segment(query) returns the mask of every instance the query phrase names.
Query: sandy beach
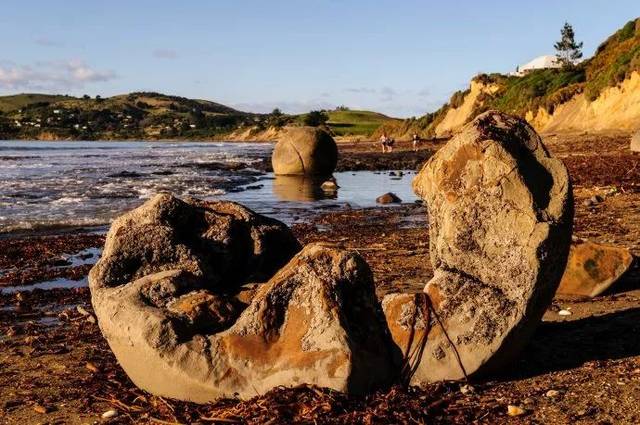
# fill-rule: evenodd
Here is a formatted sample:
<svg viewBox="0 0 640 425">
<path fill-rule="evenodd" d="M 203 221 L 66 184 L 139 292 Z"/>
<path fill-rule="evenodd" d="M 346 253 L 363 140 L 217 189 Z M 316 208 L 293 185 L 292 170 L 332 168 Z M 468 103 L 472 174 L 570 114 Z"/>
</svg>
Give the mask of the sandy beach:
<svg viewBox="0 0 640 425">
<path fill-rule="evenodd" d="M 640 421 L 640 339 L 637 332 L 640 315 L 640 269 L 637 263 L 611 290 L 596 298 L 556 296 L 543 321 L 517 363 L 503 373 L 488 380 L 468 383 L 446 382 L 419 388 L 392 388 L 364 397 L 351 397 L 312 387 L 278 389 L 249 401 L 223 400 L 213 404 L 199 405 L 155 397 L 136 388 L 120 368 L 100 332 L 92 312 L 85 278 L 103 243 L 104 229 L 87 228 L 32 234 L 5 234 L 0 240 L 0 286 L 5 291 L 0 298 L 0 420 L 4 423 L 92 423 L 109 410 L 118 411 L 117 423 L 255 423 L 297 421 L 323 423 L 394 423 L 412 421 L 433 423 L 635 423 Z M 394 292 L 420 292 L 431 276 L 426 210 L 420 203 L 408 202 L 398 206 L 357 208 L 341 206 L 300 212 L 291 228 L 302 243 L 328 241 L 360 253 L 373 268 L 378 297 Z M 566 163 L 573 181 L 576 208 L 574 238 L 628 247 L 636 257 L 640 254 L 640 156 L 629 153 L 627 135 L 587 135 L 545 136 L 546 146 Z M 439 147 L 438 143 L 429 144 L 416 154 L 404 143 L 393 154 L 381 154 L 374 143 L 341 143 L 338 171 L 370 170 L 392 179 L 398 170 L 413 171 Z M 27 286 L 59 279 L 77 283 L 76 287 L 32 290 Z M 507 405 L 523 405 L 527 414 L 513 419 L 506 415 Z M 559 310 L 570 310 L 571 315 L 559 316 Z M 601 201 L 589 202 L 596 194 Z"/>
</svg>

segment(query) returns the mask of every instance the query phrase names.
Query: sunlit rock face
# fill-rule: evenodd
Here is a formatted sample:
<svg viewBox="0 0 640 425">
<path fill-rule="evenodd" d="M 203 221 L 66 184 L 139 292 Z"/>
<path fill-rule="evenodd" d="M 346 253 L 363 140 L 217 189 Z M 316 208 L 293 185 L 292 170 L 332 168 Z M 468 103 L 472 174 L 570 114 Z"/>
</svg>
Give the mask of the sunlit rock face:
<svg viewBox="0 0 640 425">
<path fill-rule="evenodd" d="M 428 296 L 429 330 L 423 342 L 424 351 L 412 377 L 413 383 L 452 379 L 499 370 L 505 368 L 527 341 L 549 304 L 558 286 L 567 261 L 571 237 L 573 213 L 573 199 L 568 172 L 561 161 L 550 156 L 538 135 L 524 120 L 491 110 L 479 116 L 429 159 L 413 182 L 414 191 L 425 200 L 429 213 L 430 255 L 435 273 L 424 289 Z"/>
<path fill-rule="evenodd" d="M 363 393 L 388 381 L 393 372 L 390 352 L 393 348 L 374 290 L 372 274 L 366 262 L 357 254 L 328 246 L 311 245 L 302 250 L 290 230 L 282 223 L 259 215 L 235 203 L 181 200 L 170 195 L 159 195 L 138 208 L 116 219 L 108 234 L 103 256 L 90 273 L 92 301 L 101 330 L 123 368 L 136 385 L 154 394 L 197 402 L 206 402 L 222 397 L 251 397 L 281 385 L 313 384 L 351 393 Z"/>
<path fill-rule="evenodd" d="M 568 263 L 559 287 L 557 293 L 567 295 L 577 295 L 593 297 L 600 295 L 613 285 L 630 269 L 633 263 L 633 256 L 628 248 L 600 244 L 589 241 L 581 241 L 571 246 Z"/>
</svg>

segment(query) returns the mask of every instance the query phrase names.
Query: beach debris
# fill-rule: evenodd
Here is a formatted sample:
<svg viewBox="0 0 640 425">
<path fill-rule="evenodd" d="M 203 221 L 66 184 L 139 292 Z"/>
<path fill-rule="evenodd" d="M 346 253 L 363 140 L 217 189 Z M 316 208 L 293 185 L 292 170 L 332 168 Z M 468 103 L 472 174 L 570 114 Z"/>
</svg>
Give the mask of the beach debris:
<svg viewBox="0 0 640 425">
<path fill-rule="evenodd" d="M 475 388 L 472 386 L 468 384 L 463 384 L 465 385 L 461 385 L 460 390 L 461 393 L 465 395 L 468 394 L 473 393 L 475 392 Z"/>
<path fill-rule="evenodd" d="M 225 202 L 182 201 L 169 195 L 160 195 L 135 210 L 115 220 L 108 234 L 103 256 L 90 273 L 92 303 L 102 331 L 120 364 L 135 384 L 153 394 L 197 402 L 206 402 L 222 397 L 251 397 L 281 385 L 292 386 L 307 383 L 350 393 L 363 393 L 390 380 L 392 344 L 375 293 L 371 271 L 366 263 L 358 254 L 319 244 L 310 245 L 294 256 L 300 246 L 285 225 L 251 212 L 236 204 Z"/>
<path fill-rule="evenodd" d="M 427 161 L 413 183 L 414 191 L 426 201 L 429 213 L 430 251 L 434 275 L 423 290 L 429 295 L 430 329 L 423 344 L 423 353 L 410 382 L 414 384 L 486 374 L 506 368 L 526 343 L 552 300 L 565 267 L 570 245 L 573 215 L 573 199 L 568 173 L 562 162 L 550 156 L 540 138 L 526 121 L 499 112 L 491 111 L 477 117 Z"/>
<path fill-rule="evenodd" d="M 315 127 L 289 127 L 285 129 L 283 137 L 276 144 L 272 154 L 272 164 L 275 175 L 331 175 L 335 169 L 338 157 L 337 145 L 329 133 L 322 129 Z"/>
<path fill-rule="evenodd" d="M 33 410 L 37 413 L 42 414 L 46 414 L 50 412 L 52 410 L 48 407 L 44 406 L 40 404 L 36 404 L 34 405 L 33 406 Z"/>
<path fill-rule="evenodd" d="M 101 418 L 106 419 L 117 417 L 118 413 L 118 411 L 111 409 L 112 410 L 108 410 L 102 413 Z"/>
<path fill-rule="evenodd" d="M 566 295 L 579 295 L 591 297 L 598 296 L 611 287 L 627 272 L 633 263 L 633 256 L 628 248 L 595 243 L 590 241 L 581 241 L 572 244 L 566 269 L 556 293 Z"/>
<path fill-rule="evenodd" d="M 560 395 L 560 391 L 551 389 L 552 390 L 548 390 L 545 394 L 546 397 L 550 398 L 554 398 Z"/>
<path fill-rule="evenodd" d="M 88 362 L 85 364 L 85 368 L 94 373 L 95 373 L 99 372 L 99 368 L 93 363 L 92 362 Z"/>
<path fill-rule="evenodd" d="M 395 193 L 389 192 L 377 197 L 376 199 L 376 203 L 382 204 L 401 203 L 402 201 Z"/>
<path fill-rule="evenodd" d="M 518 406 L 512 405 L 508 405 L 507 408 L 507 412 L 508 416 L 513 416 L 511 417 L 520 416 L 526 413 L 526 411 L 522 408 Z"/>
<path fill-rule="evenodd" d="M 86 317 L 87 317 L 91 316 L 91 312 L 90 314 L 85 308 L 80 305 L 79 304 L 76 308 L 77 312 Z"/>
</svg>

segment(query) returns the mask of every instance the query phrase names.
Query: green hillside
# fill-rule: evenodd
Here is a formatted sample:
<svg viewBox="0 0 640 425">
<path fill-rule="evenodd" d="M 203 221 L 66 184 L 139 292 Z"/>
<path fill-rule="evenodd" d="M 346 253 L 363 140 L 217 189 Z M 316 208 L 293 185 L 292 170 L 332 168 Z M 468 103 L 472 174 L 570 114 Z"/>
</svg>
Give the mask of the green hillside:
<svg viewBox="0 0 640 425">
<path fill-rule="evenodd" d="M 383 124 L 400 121 L 379 113 L 368 111 L 342 110 L 327 111 L 329 119 L 327 124 L 335 135 L 340 136 L 347 136 L 351 135 L 362 136 L 369 136 Z"/>
<path fill-rule="evenodd" d="M 106 98 L 97 98 L 34 94 L 23 94 L 0 97 L 0 138 L 40 138 L 44 135 L 48 138 L 95 140 L 96 139 L 146 139 L 169 138 L 207 138 L 219 136 L 245 126 L 251 126 L 264 119 L 262 115 L 247 113 L 213 102 L 149 92 L 138 92 Z"/>
<path fill-rule="evenodd" d="M 127 139 L 154 139 L 173 138 L 196 139 L 222 138 L 235 131 L 249 129 L 256 132 L 269 128 L 303 124 L 308 114 L 288 115 L 275 111 L 271 114 L 256 114 L 239 111 L 221 104 L 205 100 L 193 99 L 150 92 L 135 92 L 106 98 L 97 98 L 38 94 L 22 94 L 0 97 L 0 139 L 18 138 L 23 139 L 35 139 L 39 138 L 96 140 Z M 314 112 L 329 120 L 325 123 L 335 135 L 369 136 L 382 124 L 399 121 L 378 113 L 366 111 L 351 111 L 344 107 L 331 111 Z"/>
<path fill-rule="evenodd" d="M 389 117 L 383 114 L 371 111 L 355 110 L 351 110 L 345 107 L 341 107 L 333 110 L 316 111 L 312 113 L 321 113 L 326 121 L 325 124 L 333 134 L 335 136 L 355 136 L 370 137 L 377 129 L 386 124 L 399 123 L 403 120 Z M 301 114 L 289 119 L 289 123 L 300 125 L 305 125 L 309 114 Z"/>
<path fill-rule="evenodd" d="M 37 104 L 49 104 L 74 98 L 64 95 L 33 94 L 17 94 L 19 95 L 1 96 L 0 99 L 0 111 L 4 113 L 17 110 L 30 105 Z"/>
</svg>

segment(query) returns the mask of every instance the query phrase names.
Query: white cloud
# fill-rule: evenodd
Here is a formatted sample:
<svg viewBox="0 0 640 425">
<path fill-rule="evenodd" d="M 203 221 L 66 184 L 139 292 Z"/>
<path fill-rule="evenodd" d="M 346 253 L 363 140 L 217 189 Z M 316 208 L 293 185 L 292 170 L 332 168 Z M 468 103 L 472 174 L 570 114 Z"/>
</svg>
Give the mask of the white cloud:
<svg viewBox="0 0 640 425">
<path fill-rule="evenodd" d="M 47 90 L 64 90 L 74 88 L 80 88 L 89 83 L 110 81 L 117 78 L 116 72 L 97 70 L 78 60 L 68 60 L 66 61 L 56 61 L 38 62 L 33 65 L 21 65 L 10 62 L 0 62 L 0 87 L 13 90 L 24 89 Z"/>
<path fill-rule="evenodd" d="M 163 59 L 174 59 L 178 58 L 178 52 L 172 49 L 164 48 L 159 48 L 161 49 L 157 49 L 152 52 L 154 57 L 156 58 Z"/>
</svg>

